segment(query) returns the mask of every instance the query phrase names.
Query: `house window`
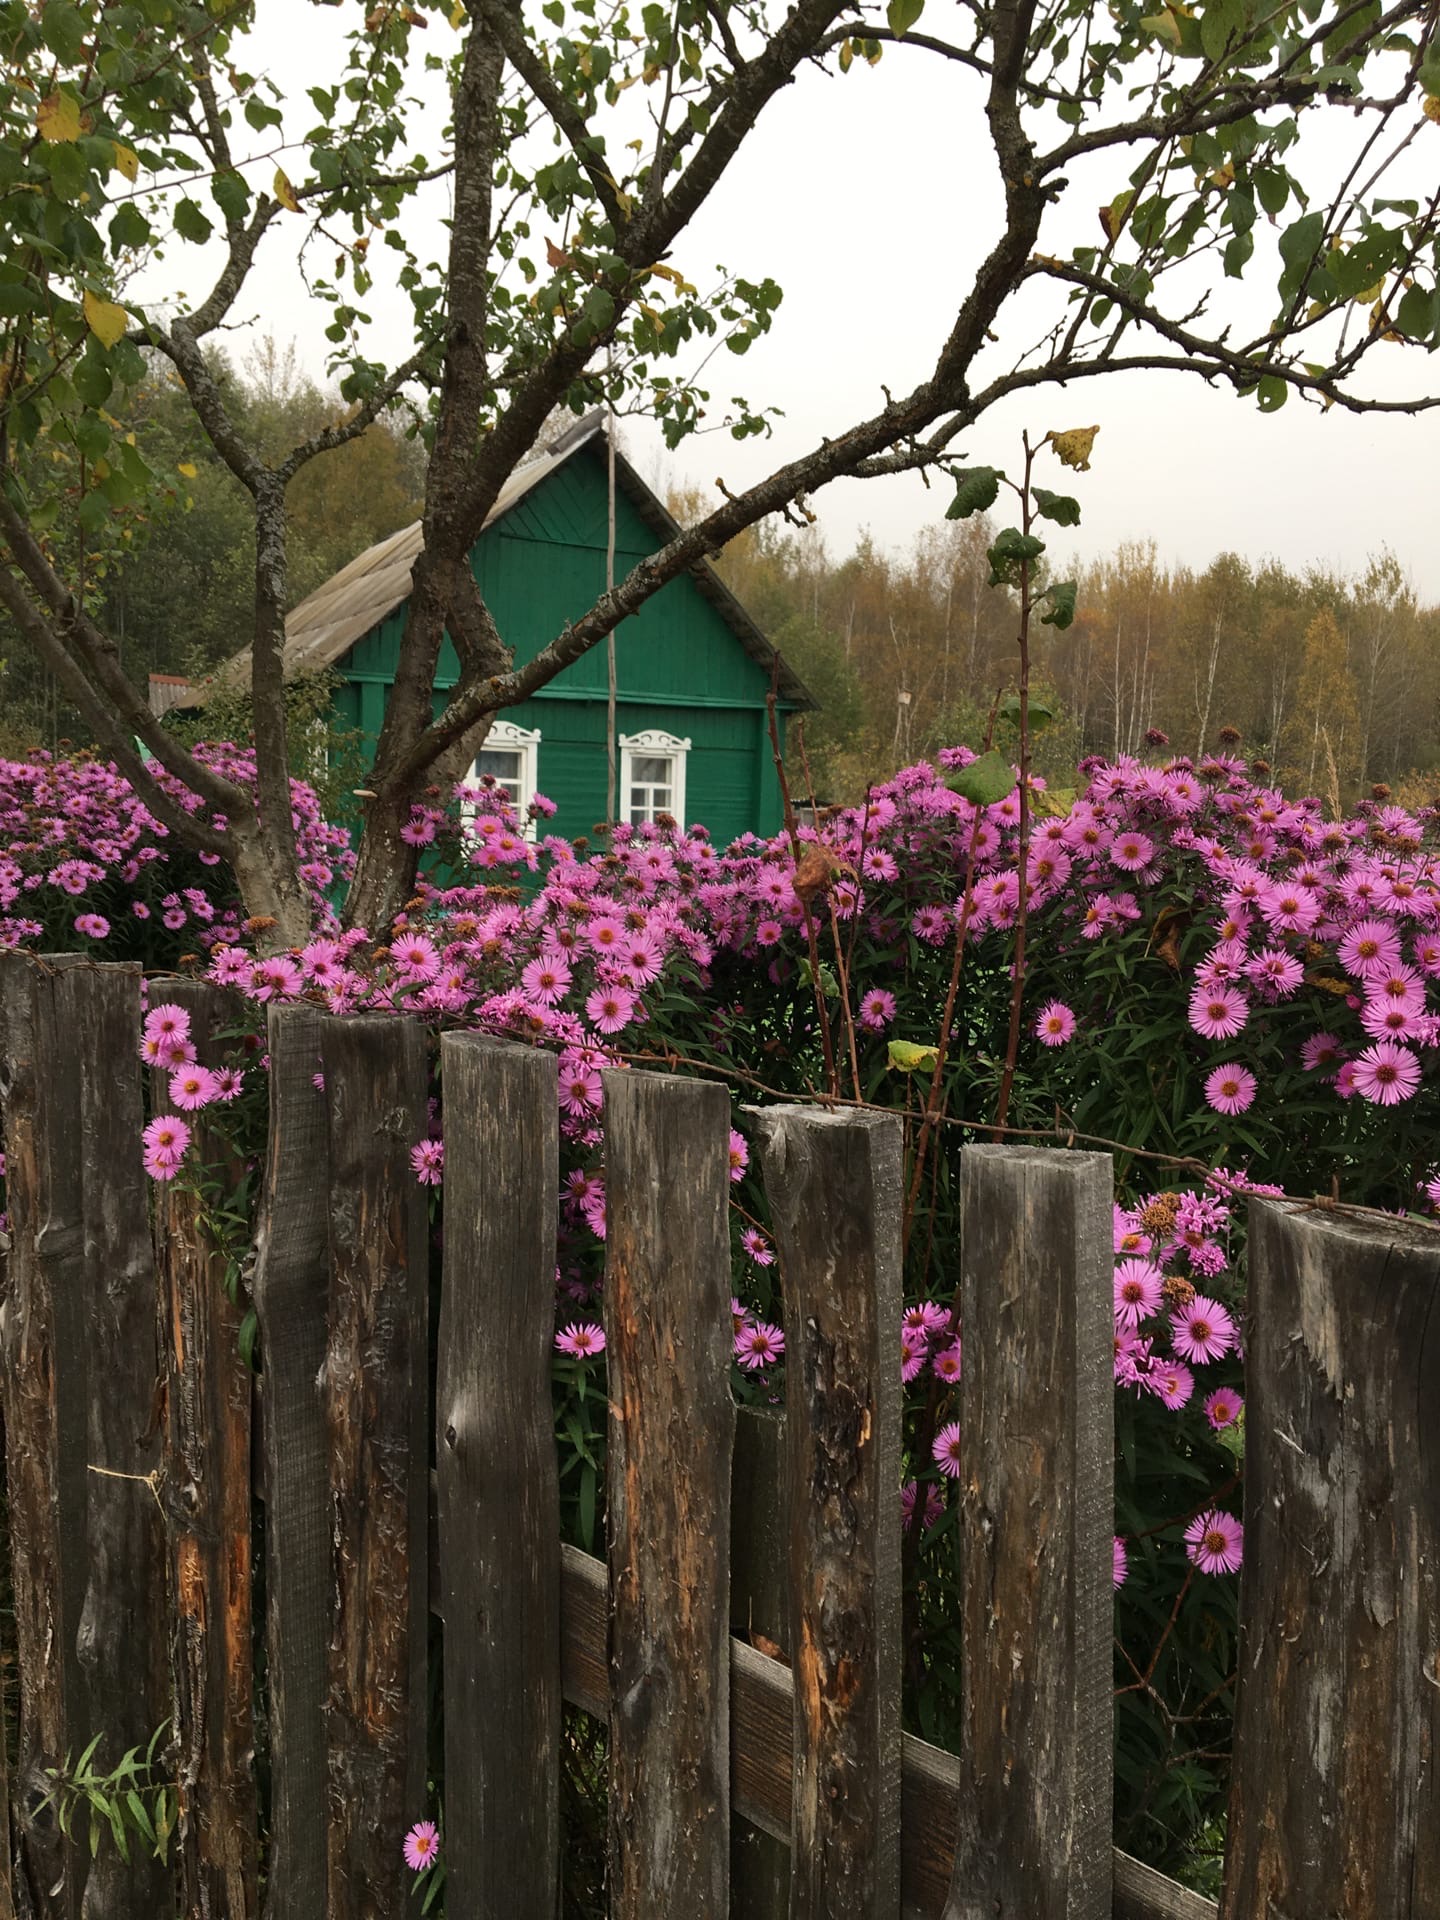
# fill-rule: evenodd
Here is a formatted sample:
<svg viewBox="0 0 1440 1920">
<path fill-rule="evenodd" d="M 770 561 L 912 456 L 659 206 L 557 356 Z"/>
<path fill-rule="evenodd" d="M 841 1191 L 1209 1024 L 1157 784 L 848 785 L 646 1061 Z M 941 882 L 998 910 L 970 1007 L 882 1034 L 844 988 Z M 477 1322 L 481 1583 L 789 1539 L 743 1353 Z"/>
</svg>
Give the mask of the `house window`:
<svg viewBox="0 0 1440 1920">
<path fill-rule="evenodd" d="M 682 827 L 685 820 L 685 782 L 686 758 L 692 741 L 653 729 L 634 735 L 621 735 L 620 794 L 622 815 L 633 827 L 654 821 L 659 814 L 670 814 Z"/>
<path fill-rule="evenodd" d="M 489 733 L 463 782 L 466 787 L 477 791 L 462 805 L 462 816 L 470 818 L 485 807 L 482 784 L 487 778 L 507 795 L 527 833 L 533 835 L 535 822 L 526 820 L 526 811 L 537 792 L 539 729 L 529 730 L 510 721 L 492 721 Z"/>
</svg>

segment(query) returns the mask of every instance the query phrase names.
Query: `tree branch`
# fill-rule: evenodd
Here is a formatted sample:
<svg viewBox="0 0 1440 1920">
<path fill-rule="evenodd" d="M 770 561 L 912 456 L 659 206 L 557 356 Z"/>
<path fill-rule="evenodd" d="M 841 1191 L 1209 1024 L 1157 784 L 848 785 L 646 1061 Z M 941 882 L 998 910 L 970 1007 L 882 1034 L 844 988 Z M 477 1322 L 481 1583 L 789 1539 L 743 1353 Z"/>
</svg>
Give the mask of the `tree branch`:
<svg viewBox="0 0 1440 1920">
<path fill-rule="evenodd" d="M 38 656 L 63 685 L 136 794 L 151 813 L 188 846 L 223 856 L 230 851 L 229 836 L 190 813 L 159 785 L 135 747 L 133 734 L 122 724 L 113 702 L 99 694 L 43 615 L 32 604 L 17 578 L 5 568 L 0 566 L 0 604 Z M 238 788 L 234 790 L 238 799 L 244 800 Z"/>
</svg>

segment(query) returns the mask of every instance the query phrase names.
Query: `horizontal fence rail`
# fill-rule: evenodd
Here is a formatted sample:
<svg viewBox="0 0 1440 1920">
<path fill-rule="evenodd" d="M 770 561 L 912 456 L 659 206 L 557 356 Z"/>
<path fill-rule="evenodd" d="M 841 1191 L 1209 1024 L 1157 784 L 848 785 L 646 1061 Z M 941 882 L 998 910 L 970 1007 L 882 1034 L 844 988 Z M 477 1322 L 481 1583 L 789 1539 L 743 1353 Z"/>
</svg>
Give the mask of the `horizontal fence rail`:
<svg viewBox="0 0 1440 1920">
<path fill-rule="evenodd" d="M 900 1733 L 900 1122 L 779 1107 L 756 1116 L 787 1324 L 787 1406 L 737 1417 L 730 1386 L 729 1094 L 716 1084 L 619 1071 L 606 1076 L 608 1446 L 604 1561 L 561 1545 L 551 1388 L 558 1166 L 554 1059 L 512 1043 L 448 1034 L 439 1049 L 447 1155 L 442 1270 L 434 1287 L 426 1197 L 410 1171 L 437 1060 L 417 1021 L 330 1019 L 303 1005 L 270 1011 L 270 1132 L 249 1271 L 264 1362 L 259 1381 L 241 1358 L 242 1279 L 186 1182 L 151 1195 L 141 1168 L 140 978 L 134 969 L 0 954 L 0 1082 L 10 1223 L 0 1310 L 10 1566 L 18 1657 L 18 1747 L 4 1756 L 0 1920 L 84 1920 L 168 1913 L 363 1920 L 409 1908 L 401 1837 L 424 1803 L 433 1647 L 442 1639 L 448 1920 L 552 1914 L 557 1901 L 562 1697 L 608 1727 L 608 1897 L 624 1920 L 920 1920 L 1299 1920 L 1433 1920 L 1440 1911 L 1440 1233 L 1423 1224 L 1272 1201 L 1252 1205 L 1241 1677 L 1223 1894 L 1217 1908 L 1110 1845 L 1110 1165 L 1104 1156 L 985 1146 L 962 1155 L 961 1756 Z M 46 1801 L 52 1771 L 101 1733 L 111 1762 L 167 1720 L 179 1823 L 167 1865 L 72 1847 Z M 202 1059 L 231 1010 L 212 988 L 179 984 Z M 254 1556 L 264 1573 L 262 1686 L 251 1660 Z M 269 1855 L 261 1872 L 255 1745 L 268 1759 Z M 222 1185 L 226 1145 L 199 1132 Z"/>
</svg>

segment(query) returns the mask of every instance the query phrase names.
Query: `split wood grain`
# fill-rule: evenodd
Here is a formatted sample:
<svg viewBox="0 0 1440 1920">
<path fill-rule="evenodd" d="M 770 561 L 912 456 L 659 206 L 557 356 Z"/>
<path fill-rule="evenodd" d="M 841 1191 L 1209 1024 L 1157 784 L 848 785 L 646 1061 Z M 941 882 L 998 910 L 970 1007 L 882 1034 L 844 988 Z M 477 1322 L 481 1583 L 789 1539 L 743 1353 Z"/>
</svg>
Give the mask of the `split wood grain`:
<svg viewBox="0 0 1440 1920">
<path fill-rule="evenodd" d="M 256 1231 L 252 1285 L 260 1332 L 264 1417 L 259 1423 L 260 1484 L 265 1502 L 266 1649 L 271 1747 L 270 1864 L 264 1906 L 266 1920 L 309 1920 L 325 1911 L 327 1749 L 324 1718 L 332 1606 L 329 1463 L 320 1378 L 325 1355 L 329 1286 L 328 1203 L 328 1126 L 324 1092 L 320 1086 L 322 1013 L 298 1003 L 268 1009 L 269 1121 L 266 1165 Z"/>
<path fill-rule="evenodd" d="M 726 1920 L 729 1894 L 729 1535 L 734 1409 L 729 1380 L 733 1341 L 728 1220 L 729 1096 L 719 1085 L 642 1072 L 612 1071 L 605 1075 L 607 1240 L 604 1308 L 610 1405 L 607 1448 L 608 1554 L 612 1624 L 609 1687 L 609 1886 L 613 1920 Z"/>
<path fill-rule="evenodd" d="M 963 1369 L 960 1388 L 961 1781 L 956 1856 L 945 1920 L 1111 1920 L 1113 1371 L 1111 1163 L 1106 1155 L 1024 1147 L 972 1146 L 961 1155 Z"/>
<path fill-rule="evenodd" d="M 1246 1362 L 1245 1559 L 1240 1608 L 1240 1670 L 1221 1920 L 1296 1920 L 1342 1912 L 1348 1920 L 1429 1920 L 1440 1911 L 1440 1230 L 1378 1215 L 1364 1219 L 1258 1200 L 1251 1204 Z"/>
<path fill-rule="evenodd" d="M 327 1920 L 363 1920 L 404 1909 L 408 1890 L 402 1838 L 424 1803 L 426 1765 L 428 1418 L 428 1240 L 425 1191 L 415 1180 L 409 1153 L 426 1130 L 428 1077 L 425 1035 L 417 1022 L 386 1016 L 324 1019 L 322 1053 L 328 1118 L 329 1334 L 323 1373 L 331 1501 L 333 1607 L 326 1706 L 327 1816 Z"/>
<path fill-rule="evenodd" d="M 790 1612 L 795 1696 L 790 1920 L 891 1920 L 899 1905 L 901 1728 L 900 1377 L 902 1154 L 900 1122 L 885 1115 L 843 1116 L 793 1106 L 756 1113 L 784 1297 Z"/>
<path fill-rule="evenodd" d="M 444 1265 L 438 1334 L 436 1410 L 439 1608 L 444 1620 L 446 1911 L 451 1920 L 499 1920 L 554 1914 L 558 1892 L 561 1707 L 559 1660 L 559 1493 L 552 1390 L 558 1172 L 557 1064 L 554 1055 L 474 1035 L 446 1034 L 440 1043 L 446 1144 Z"/>
</svg>

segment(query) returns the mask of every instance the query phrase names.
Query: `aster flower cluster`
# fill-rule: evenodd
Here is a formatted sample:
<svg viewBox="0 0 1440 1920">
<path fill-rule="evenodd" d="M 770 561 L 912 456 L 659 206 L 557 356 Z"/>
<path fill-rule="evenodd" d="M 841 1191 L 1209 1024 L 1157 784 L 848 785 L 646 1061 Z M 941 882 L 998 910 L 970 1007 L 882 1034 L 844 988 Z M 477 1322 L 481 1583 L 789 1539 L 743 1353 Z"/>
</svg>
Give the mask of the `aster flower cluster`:
<svg viewBox="0 0 1440 1920">
<path fill-rule="evenodd" d="M 0 759 L 0 947 L 84 948 L 100 959 L 140 959 L 155 965 L 173 964 L 183 951 L 203 954 L 220 944 L 239 944 L 249 939 L 234 879 L 216 854 L 191 852 L 178 844 L 166 826 L 151 815 L 113 764 L 84 755 L 60 757 L 41 754 L 29 763 Z M 353 873 L 354 861 L 345 832 L 323 821 L 314 790 L 294 780 L 291 789 L 301 877 L 309 889 L 318 923 L 329 919 L 328 894 Z M 254 751 L 226 743 L 198 748 L 198 758 L 244 788 L 255 786 Z M 220 829 L 227 824 L 162 769 L 155 776 L 175 803 Z"/>
<path fill-rule="evenodd" d="M 1232 1356 L 1230 1372 L 1241 1355 L 1241 1331 L 1231 1307 L 1215 1296 L 1226 1287 L 1231 1206 L 1219 1193 L 1190 1191 L 1153 1194 L 1133 1209 L 1114 1209 L 1114 1375 L 1118 1393 L 1128 1393 L 1177 1413 L 1194 1404 L 1201 1406 L 1206 1427 L 1214 1435 L 1237 1439 L 1242 1430 L 1243 1398 L 1231 1384 L 1201 1370 L 1215 1368 Z M 1203 1518 L 1215 1525 L 1184 1537 L 1191 1562 L 1206 1572 L 1234 1571 L 1240 1563 L 1240 1526 L 1229 1516 L 1210 1509 Z M 1127 1575 L 1126 1543 L 1116 1537 L 1114 1584 L 1121 1587 Z M 1210 1537 L 1218 1527 L 1224 1534 L 1223 1552 Z M 1234 1179 L 1223 1175 L 1217 1184 L 1236 1191 Z"/>
</svg>

